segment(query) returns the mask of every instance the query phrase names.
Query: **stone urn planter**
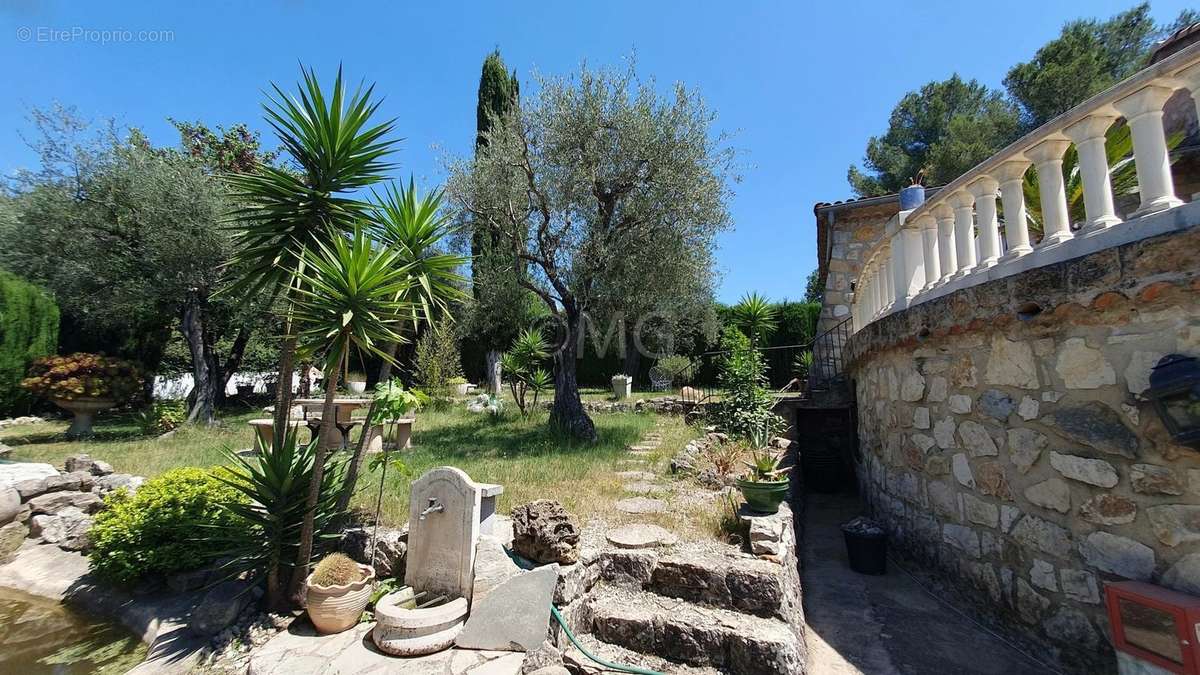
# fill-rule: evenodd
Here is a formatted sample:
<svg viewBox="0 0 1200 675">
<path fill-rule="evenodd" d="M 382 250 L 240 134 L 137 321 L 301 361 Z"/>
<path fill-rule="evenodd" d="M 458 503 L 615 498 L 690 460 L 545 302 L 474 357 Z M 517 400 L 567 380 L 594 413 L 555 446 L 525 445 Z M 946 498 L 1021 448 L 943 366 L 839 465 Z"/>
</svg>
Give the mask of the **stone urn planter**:
<svg viewBox="0 0 1200 675">
<path fill-rule="evenodd" d="M 735 483 L 741 492 L 749 509 L 757 513 L 766 514 L 775 514 L 778 510 L 779 506 L 786 497 L 789 484 L 789 480 L 771 481 L 752 481 L 738 478 Z"/>
<path fill-rule="evenodd" d="M 359 564 L 358 566 L 364 576 L 361 580 L 343 585 L 322 586 L 313 582 L 313 575 L 308 576 L 306 606 L 310 619 L 317 630 L 324 634 L 338 633 L 349 629 L 357 624 L 370 599 L 375 579 L 374 568 Z"/>
<path fill-rule="evenodd" d="M 365 393 L 367 385 L 365 381 L 359 381 L 349 380 L 346 384 L 348 390 L 355 395 L 361 395 Z"/>
<path fill-rule="evenodd" d="M 74 415 L 72 422 L 66 433 L 67 438 L 74 439 L 86 438 L 93 435 L 93 421 L 96 413 L 114 407 L 116 403 L 115 399 L 101 398 L 77 397 L 72 399 L 52 399 L 53 403 Z"/>
<path fill-rule="evenodd" d="M 617 375 L 612 377 L 611 382 L 614 396 L 618 400 L 623 400 L 629 398 L 632 394 L 632 377 L 625 375 Z"/>
<path fill-rule="evenodd" d="M 471 386 L 468 382 L 463 382 L 461 383 L 456 383 L 453 385 L 453 389 L 456 396 L 461 397 L 467 396 L 470 390 Z"/>
</svg>

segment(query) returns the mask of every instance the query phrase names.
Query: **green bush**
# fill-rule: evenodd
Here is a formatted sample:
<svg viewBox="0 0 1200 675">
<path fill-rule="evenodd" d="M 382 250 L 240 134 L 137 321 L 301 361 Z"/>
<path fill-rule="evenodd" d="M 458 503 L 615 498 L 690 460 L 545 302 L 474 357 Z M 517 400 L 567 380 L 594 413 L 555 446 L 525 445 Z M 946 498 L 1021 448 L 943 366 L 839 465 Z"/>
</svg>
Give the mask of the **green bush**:
<svg viewBox="0 0 1200 675">
<path fill-rule="evenodd" d="M 749 439 L 756 436 L 770 437 L 783 431 L 785 425 L 781 417 L 771 411 L 776 401 L 767 386 L 767 368 L 761 352 L 752 347 L 748 338 L 735 327 L 725 327 L 722 337 L 722 347 L 727 353 L 721 367 L 719 382 L 724 392 L 722 399 L 710 406 L 710 415 L 717 428 L 733 436 Z"/>
<path fill-rule="evenodd" d="M 30 365 L 35 359 L 55 353 L 58 344 L 59 322 L 59 309 L 47 293 L 10 273 L 0 271 L 0 417 L 11 415 L 27 409 L 32 398 L 19 386 Z"/>
<path fill-rule="evenodd" d="M 156 402 L 148 409 L 139 414 L 138 422 L 143 434 L 157 436 L 167 433 L 181 426 L 187 420 L 187 409 L 184 401 L 173 400 Z"/>
<path fill-rule="evenodd" d="M 105 500 L 107 508 L 99 513 L 89 533 L 94 547 L 89 554 L 90 568 L 104 578 L 125 583 L 154 575 L 163 575 L 196 568 L 210 557 L 212 546 L 204 537 L 204 529 L 215 526 L 232 527 L 238 518 L 220 504 L 239 500 L 239 492 L 219 481 L 209 470 L 187 467 L 172 470 L 148 481 L 131 496 L 123 489 L 110 493 Z"/>
</svg>

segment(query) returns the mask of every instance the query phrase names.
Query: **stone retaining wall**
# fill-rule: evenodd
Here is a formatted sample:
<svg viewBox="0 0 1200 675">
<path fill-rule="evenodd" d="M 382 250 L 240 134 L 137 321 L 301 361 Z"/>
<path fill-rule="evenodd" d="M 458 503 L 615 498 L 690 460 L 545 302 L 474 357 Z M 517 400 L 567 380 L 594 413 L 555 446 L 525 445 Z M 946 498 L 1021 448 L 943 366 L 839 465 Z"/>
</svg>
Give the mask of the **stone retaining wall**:
<svg viewBox="0 0 1200 675">
<path fill-rule="evenodd" d="M 870 324 L 852 338 L 848 350 L 858 409 L 858 478 L 871 512 L 889 527 L 893 543 L 909 556 L 936 568 L 978 602 L 979 609 L 1044 644 L 1070 672 L 1106 672 L 1116 669 L 1102 597 L 1106 580 L 1139 579 L 1200 595 L 1200 452 L 1173 444 L 1153 408 L 1138 398 L 1157 359 L 1174 351 L 1200 357 L 1200 228 L 1194 227 L 952 293 Z"/>
</svg>

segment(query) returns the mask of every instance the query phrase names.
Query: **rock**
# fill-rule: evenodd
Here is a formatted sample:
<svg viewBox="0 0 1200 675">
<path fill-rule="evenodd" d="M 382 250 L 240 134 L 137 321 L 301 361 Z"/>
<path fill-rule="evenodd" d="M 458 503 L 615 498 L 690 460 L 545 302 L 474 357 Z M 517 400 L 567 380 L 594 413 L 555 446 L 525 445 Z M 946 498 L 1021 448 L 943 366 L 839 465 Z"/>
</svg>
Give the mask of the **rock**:
<svg viewBox="0 0 1200 675">
<path fill-rule="evenodd" d="M 1068 389 L 1096 389 L 1102 386 L 1116 384 L 1115 372 L 1100 350 L 1088 347 L 1084 338 L 1070 338 L 1062 343 L 1058 353 L 1055 369 Z"/>
<path fill-rule="evenodd" d="M 21 510 L 22 499 L 17 490 L 8 486 L 0 486 L 0 526 L 5 525 L 13 521 Z"/>
<path fill-rule="evenodd" d="M 1161 579 L 1162 584 L 1175 590 L 1193 595 L 1200 595 L 1200 554 L 1193 553 L 1182 557 L 1168 569 Z"/>
<path fill-rule="evenodd" d="M 56 515 L 62 523 L 62 537 L 58 543 L 61 549 L 72 551 L 85 551 L 91 549 L 91 541 L 88 533 L 94 520 L 77 507 L 66 507 Z"/>
<path fill-rule="evenodd" d="M 378 581 L 391 578 L 403 579 L 407 549 L 407 530 L 380 526 L 378 530 L 375 551 L 374 567 Z M 343 533 L 339 545 L 339 550 L 361 564 L 370 564 L 372 537 L 375 527 L 369 526 L 347 528 Z"/>
<path fill-rule="evenodd" d="M 940 402 L 946 400 L 948 387 L 948 382 L 945 377 L 937 376 L 929 378 L 926 394 L 926 400 L 930 402 Z"/>
<path fill-rule="evenodd" d="M 1055 570 L 1054 566 L 1047 562 L 1039 559 L 1034 559 L 1030 572 L 1030 581 L 1036 586 L 1047 591 L 1056 592 L 1058 587 Z"/>
<path fill-rule="evenodd" d="M 609 543 L 619 548 L 630 549 L 649 548 L 674 545 L 678 540 L 676 536 L 663 528 L 656 525 L 646 524 L 632 524 L 617 528 L 608 532 L 606 538 Z"/>
<path fill-rule="evenodd" d="M 952 461 L 952 472 L 957 481 L 962 485 L 971 488 L 975 487 L 975 482 L 971 468 L 965 453 L 958 453 L 953 456 Z"/>
<path fill-rule="evenodd" d="M 1184 491 L 1183 483 L 1173 470 L 1167 467 L 1145 464 L 1135 464 L 1131 466 L 1130 479 L 1133 490 L 1138 493 L 1149 494 L 1182 495 Z"/>
<path fill-rule="evenodd" d="M 1130 579 L 1146 581 L 1150 579 L 1155 567 L 1155 555 L 1153 550 L 1137 541 L 1102 531 L 1090 533 L 1079 546 L 1080 553 L 1087 564 L 1104 571 Z"/>
<path fill-rule="evenodd" d="M 201 636 L 213 636 L 234 622 L 252 596 L 246 590 L 245 582 L 234 580 L 220 582 L 207 591 L 198 605 L 192 610 L 188 624 L 192 632 Z"/>
<path fill-rule="evenodd" d="M 60 474 L 51 464 L 42 463 L 12 462 L 14 463 L 0 463 L 0 486 L 13 486 L 26 480 L 41 479 Z"/>
<path fill-rule="evenodd" d="M 1182 543 L 1200 540 L 1200 506 L 1194 505 L 1156 505 L 1145 509 L 1152 528 L 1157 538 L 1166 545 L 1174 547 Z"/>
<path fill-rule="evenodd" d="M 742 516 L 742 522 L 749 521 L 749 536 L 751 552 L 755 555 L 767 555 L 780 556 L 786 553 L 782 548 L 785 521 L 776 514 L 771 516 Z"/>
<path fill-rule="evenodd" d="M 982 494 L 996 497 L 1005 500 L 1012 500 L 1012 494 L 1003 468 L 998 462 L 992 461 L 978 463 L 976 467 L 976 482 L 979 490 Z"/>
<path fill-rule="evenodd" d="M 958 433 L 963 445 L 972 457 L 991 456 L 999 455 L 998 448 L 985 427 L 977 422 L 970 420 L 965 420 L 958 426 Z"/>
<path fill-rule="evenodd" d="M 951 412 L 959 414 L 966 414 L 970 412 L 971 408 L 971 397 L 961 394 L 954 394 L 949 397 L 948 407 Z"/>
<path fill-rule="evenodd" d="M 1139 395 L 1149 388 L 1149 376 L 1153 368 L 1166 355 L 1161 352 L 1136 351 L 1131 355 L 1129 363 L 1123 373 L 1125 378 L 1128 391 L 1133 394 Z"/>
<path fill-rule="evenodd" d="M 984 380 L 987 384 L 1005 386 L 1011 386 L 1026 389 L 1036 389 L 1039 385 L 1036 365 L 1032 348 L 1028 342 L 1010 341 L 997 332 L 992 339 L 990 353 L 984 373 Z"/>
<path fill-rule="evenodd" d="M 77 489 L 81 491 L 91 491 L 94 486 L 95 478 L 93 474 L 85 472 L 73 472 L 60 476 L 73 485 L 78 485 L 78 487 L 69 489 Z M 48 478 L 47 483 L 53 479 Z"/>
<path fill-rule="evenodd" d="M 1060 558 L 1068 558 L 1071 550 L 1071 535 L 1069 531 L 1051 522 L 1032 515 L 1025 515 L 1012 529 L 1011 536 L 1024 546 L 1036 549 L 1046 554 Z"/>
<path fill-rule="evenodd" d="M 999 521 L 999 510 L 996 505 L 979 499 L 968 494 L 962 494 L 962 500 L 964 512 L 967 520 L 973 523 L 994 528 L 998 527 Z"/>
<path fill-rule="evenodd" d="M 601 578 L 612 585 L 630 587 L 639 589 L 650 582 L 658 557 L 653 551 L 611 551 L 602 555 L 599 562 Z"/>
<path fill-rule="evenodd" d="M 552 669 L 557 668 L 566 672 L 563 666 L 563 654 L 550 640 L 546 640 L 536 648 L 527 651 L 519 675 L 535 675 L 539 673 L 546 675 L 554 673 Z"/>
<path fill-rule="evenodd" d="M 942 449 L 950 449 L 956 447 L 955 439 L 956 426 L 953 417 L 945 417 L 934 424 L 933 431 L 933 436 L 938 447 Z"/>
<path fill-rule="evenodd" d="M 512 509 L 512 514 L 514 533 L 513 548 L 516 553 L 534 562 L 571 564 L 577 561 L 579 552 L 579 531 L 560 502 L 552 500 L 538 500 Z"/>
<path fill-rule="evenodd" d="M 1137 457 L 1140 443 L 1138 437 L 1126 427 L 1119 414 L 1100 401 L 1091 401 L 1082 405 L 1061 407 L 1049 414 L 1048 419 L 1058 432 L 1068 439 L 1108 454 L 1113 454 L 1132 459 Z"/>
<path fill-rule="evenodd" d="M 1093 497 L 1080 505 L 1079 512 L 1080 517 L 1090 522 L 1102 525 L 1113 525 L 1126 524 L 1134 521 L 1137 511 L 1137 504 L 1128 498 L 1110 494 L 1101 494 Z"/>
<path fill-rule="evenodd" d="M 923 453 L 928 453 L 936 444 L 936 440 L 924 434 L 913 434 L 911 438 L 914 445 Z"/>
<path fill-rule="evenodd" d="M 1057 511 L 1061 513 L 1067 513 L 1070 509 L 1070 490 L 1065 481 L 1057 478 L 1051 478 L 1026 488 L 1024 492 L 1026 499 L 1035 505 L 1040 507 Z"/>
<path fill-rule="evenodd" d="M 571 565 L 559 566 L 559 579 L 555 589 L 554 599 L 555 605 L 562 606 L 569 604 L 579 598 L 592 589 L 600 575 L 599 565 L 595 564 L 597 556 Z"/>
<path fill-rule="evenodd" d="M 1043 623 L 1043 627 L 1048 636 L 1072 647 L 1090 650 L 1095 648 L 1099 643 L 1099 638 L 1095 630 L 1090 623 L 1086 615 L 1079 611 L 1063 607 Z"/>
<path fill-rule="evenodd" d="M 206 586 L 213 571 L 213 567 L 205 567 L 200 569 L 184 571 L 175 573 L 169 575 L 166 580 L 168 588 L 173 592 L 177 594 L 189 593 L 200 589 Z"/>
<path fill-rule="evenodd" d="M 1016 405 L 1011 397 L 1001 391 L 994 389 L 989 389 L 982 394 L 978 399 L 979 407 L 980 411 L 1000 421 L 1006 421 L 1015 409 Z"/>
<path fill-rule="evenodd" d="M 111 474 L 98 478 L 95 482 L 94 491 L 102 495 L 117 489 L 124 489 L 132 494 L 141 486 L 145 479 L 139 476 L 135 476 L 128 474 Z"/>
<path fill-rule="evenodd" d="M 959 503 L 955 490 L 949 485 L 940 481 L 929 481 L 928 486 L 928 498 L 934 513 L 943 517 L 957 520 L 961 518 Z"/>
<path fill-rule="evenodd" d="M 47 477 L 24 480 L 12 486 L 18 493 L 23 502 L 48 492 L 47 481 Z"/>
<path fill-rule="evenodd" d="M 72 491 L 79 491 L 83 489 L 80 477 L 81 473 L 65 473 L 43 479 L 45 487 L 47 492 Z M 90 474 L 82 474 L 88 477 L 88 485 L 87 490 L 91 490 L 91 478 Z"/>
<path fill-rule="evenodd" d="M 469 649 L 487 649 L 513 651 L 527 651 L 535 649 L 546 640 L 550 616 L 550 607 L 558 577 L 558 565 L 549 565 L 531 570 L 507 580 L 496 587 L 481 601 L 473 602 L 470 614 L 462 630 L 455 639 L 456 646 Z"/>
<path fill-rule="evenodd" d="M 481 537 L 477 543 L 474 573 L 474 582 L 472 594 L 472 602 L 477 602 L 485 597 L 497 587 L 509 579 L 518 575 L 523 571 L 516 565 L 498 542 L 488 537 Z"/>
<path fill-rule="evenodd" d="M 94 513 L 102 507 L 102 499 L 94 493 L 86 492 L 51 492 L 34 498 L 27 502 L 33 514 L 44 513 L 54 514 L 68 507 L 75 507 L 87 513 Z"/>
<path fill-rule="evenodd" d="M 1048 442 L 1045 436 L 1033 430 L 1024 428 L 1009 428 L 1007 432 L 1008 452 L 1010 459 L 1019 473 L 1023 474 L 1027 473 L 1037 461 Z"/>
<path fill-rule="evenodd" d="M 19 549 L 28 534 L 28 529 L 24 522 L 14 521 L 0 527 L 0 560 L 4 559 Z"/>
<path fill-rule="evenodd" d="M 3 443 L 0 443 L 0 458 L 3 458 L 11 454 L 12 448 Z"/>
<path fill-rule="evenodd" d="M 914 428 L 925 430 L 930 428 L 930 413 L 929 408 L 923 407 L 914 408 L 913 415 L 913 424 Z"/>
<path fill-rule="evenodd" d="M 71 456 L 67 458 L 64 465 L 66 472 L 83 472 L 95 476 L 105 476 L 113 473 L 113 469 L 108 463 L 95 460 L 85 454 Z"/>
<path fill-rule="evenodd" d="M 1050 463 L 1052 467 L 1065 477 L 1081 482 L 1100 487 L 1110 488 L 1116 485 L 1118 481 L 1118 476 L 1114 467 L 1106 461 L 1059 453 L 1051 450 L 1050 457 Z"/>
<path fill-rule="evenodd" d="M 1084 570 L 1062 569 L 1060 575 L 1063 593 L 1069 598 L 1081 602 L 1092 604 L 1099 604 L 1100 598 L 1094 575 Z"/>
<path fill-rule="evenodd" d="M 901 382 L 900 389 L 900 396 L 901 400 L 909 402 L 915 402 L 921 400 L 924 394 L 925 384 L 925 378 L 919 373 L 915 371 L 911 371 L 904 376 Z"/>
<path fill-rule="evenodd" d="M 1000 526 L 1002 531 L 1008 533 L 1013 524 L 1023 513 L 1017 508 L 1009 505 L 1001 505 L 1000 510 Z"/>
<path fill-rule="evenodd" d="M 981 554 L 979 536 L 974 530 L 968 527 L 954 524 L 944 524 L 943 529 L 943 541 L 972 558 L 978 558 Z"/>
<path fill-rule="evenodd" d="M 29 536 L 39 539 L 41 543 L 56 544 L 65 537 L 65 530 L 62 519 L 58 515 L 42 514 L 37 514 L 30 519 Z"/>
<path fill-rule="evenodd" d="M 1020 403 L 1017 411 L 1019 416 L 1024 420 L 1029 421 L 1037 418 L 1039 414 L 1039 410 L 1040 406 L 1039 402 L 1035 399 L 1025 396 Z"/>
<path fill-rule="evenodd" d="M 642 497 L 634 497 L 617 501 L 614 506 L 619 510 L 626 513 L 635 514 L 661 513 L 666 511 L 666 502 L 662 500 Z"/>
<path fill-rule="evenodd" d="M 529 671 L 527 675 L 572 675 L 570 670 L 563 666 L 549 666 L 541 668 L 534 671 Z"/>
<path fill-rule="evenodd" d="M 1031 586 L 1022 579 L 1017 579 L 1017 609 L 1021 619 L 1030 624 L 1038 623 L 1044 613 L 1050 606 L 1050 600 L 1041 595 Z"/>
</svg>

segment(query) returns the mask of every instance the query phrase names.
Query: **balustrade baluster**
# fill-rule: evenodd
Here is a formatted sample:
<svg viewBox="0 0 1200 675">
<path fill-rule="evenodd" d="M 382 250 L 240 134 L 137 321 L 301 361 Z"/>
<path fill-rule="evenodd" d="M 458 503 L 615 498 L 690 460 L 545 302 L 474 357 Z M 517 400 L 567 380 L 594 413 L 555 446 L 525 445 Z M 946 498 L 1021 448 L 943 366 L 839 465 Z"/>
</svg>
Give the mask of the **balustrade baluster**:
<svg viewBox="0 0 1200 675">
<path fill-rule="evenodd" d="M 951 278 L 957 272 L 957 254 L 955 242 L 954 221 L 954 211 L 947 204 L 938 204 L 933 209 L 933 214 L 936 219 L 939 240 L 938 247 L 940 279 L 938 283 L 943 283 Z"/>
<path fill-rule="evenodd" d="M 955 220 L 955 244 L 957 255 L 957 266 L 956 277 L 964 277 L 975 269 L 977 262 L 974 240 L 974 216 L 973 211 L 974 197 L 964 190 L 959 190 L 949 196 L 948 201 L 953 209 Z"/>
<path fill-rule="evenodd" d="M 1114 107 L 1125 117 L 1131 129 L 1133 151 L 1141 198 L 1140 208 L 1131 216 L 1135 217 L 1168 209 L 1179 205 L 1183 202 L 1175 196 L 1163 123 L 1163 106 L 1173 92 L 1169 87 L 1150 85 L 1114 103 Z"/>
<path fill-rule="evenodd" d="M 1004 209 L 1005 233 L 1008 249 L 1004 257 L 1008 259 L 1016 258 L 1030 253 L 1033 249 L 1030 244 L 1024 196 L 1024 175 L 1031 163 L 1026 159 L 1015 159 L 1001 164 L 996 171 L 996 177 L 999 182 L 1002 202 Z"/>
<path fill-rule="evenodd" d="M 1064 139 L 1053 138 L 1042 141 L 1024 153 L 1034 162 L 1036 168 L 1043 225 L 1043 236 L 1042 245 L 1052 245 L 1071 239 L 1073 235 L 1070 229 L 1070 221 L 1066 198 L 1066 193 L 1062 170 L 1063 155 L 1070 145 L 1070 141 Z"/>
<path fill-rule="evenodd" d="M 1106 148 L 1106 133 L 1116 118 L 1108 114 L 1093 114 L 1065 128 L 1064 132 L 1076 146 L 1079 169 L 1083 186 L 1087 230 L 1102 229 L 1121 223 L 1115 212 Z"/>
<path fill-rule="evenodd" d="M 1000 254 L 999 238 L 996 211 L 996 194 L 998 187 L 996 180 L 988 176 L 983 176 L 970 183 L 967 188 L 975 198 L 976 219 L 979 232 L 979 250 L 980 258 L 976 266 L 985 269 L 995 265 L 998 261 Z"/>
</svg>

